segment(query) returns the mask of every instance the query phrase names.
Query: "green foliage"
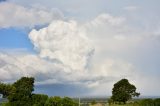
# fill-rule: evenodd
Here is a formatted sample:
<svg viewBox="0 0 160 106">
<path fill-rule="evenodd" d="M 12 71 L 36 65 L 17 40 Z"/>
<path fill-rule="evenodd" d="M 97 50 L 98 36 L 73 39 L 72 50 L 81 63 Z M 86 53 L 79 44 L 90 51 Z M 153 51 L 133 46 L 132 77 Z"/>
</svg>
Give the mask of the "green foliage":
<svg viewBox="0 0 160 106">
<path fill-rule="evenodd" d="M 123 104 L 120 105 L 116 104 L 111 104 L 108 106 L 160 106 L 160 98 L 156 98 L 158 99 L 143 99 L 137 100 L 133 103 L 129 103 L 121 105 Z"/>
<path fill-rule="evenodd" d="M 18 80 L 14 83 L 12 85 L 8 84 L 0 83 L 0 93 L 1 93 L 6 97 L 7 97 L 9 101 L 8 103 L 4 103 L 1 105 L 6 106 L 78 106 L 78 103 L 77 103 L 70 98 L 67 97 L 61 98 L 57 96 L 48 98 L 48 96 L 43 94 L 32 94 L 32 93 L 34 90 L 34 78 L 30 77 L 22 77 L 22 78 Z"/>
<path fill-rule="evenodd" d="M 96 103 L 96 101 L 94 99 L 91 103 L 91 105 L 95 105 Z"/>
<path fill-rule="evenodd" d="M 160 106 L 160 98 L 158 98 L 154 100 L 154 105 L 156 106 Z"/>
<path fill-rule="evenodd" d="M 44 106 L 48 98 L 48 96 L 43 94 L 32 94 L 32 102 L 33 106 Z"/>
<path fill-rule="evenodd" d="M 108 105 L 111 106 L 141 106 L 137 104 L 110 104 L 112 105 Z"/>
<path fill-rule="evenodd" d="M 62 102 L 61 104 L 62 100 L 59 96 L 54 96 L 56 97 L 50 97 L 46 102 L 45 106 L 62 106 Z"/>
<path fill-rule="evenodd" d="M 70 98 L 68 97 L 64 97 L 62 100 L 62 105 L 65 106 L 78 106 L 78 103 L 77 103 Z"/>
<path fill-rule="evenodd" d="M 7 97 L 15 92 L 15 87 L 11 86 L 13 85 L 8 84 L 0 83 L 0 93 L 3 94 L 4 98 Z"/>
<path fill-rule="evenodd" d="M 78 106 L 78 103 L 77 103 L 70 98 L 68 97 L 61 98 L 58 96 L 53 97 L 48 98 L 48 101 L 47 99 L 45 106 Z"/>
<path fill-rule="evenodd" d="M 154 101 L 151 99 L 143 99 L 139 101 L 139 105 L 142 106 L 154 106 Z"/>
<path fill-rule="evenodd" d="M 31 95 L 32 91 L 34 91 L 34 78 L 30 77 L 31 78 L 27 77 L 22 77 L 22 78 L 16 81 L 13 85 L 16 89 L 17 92 L 23 92 L 24 95 Z"/>
<path fill-rule="evenodd" d="M 3 103 L 1 104 L 0 105 L 1 106 L 12 106 L 8 103 Z"/>
<path fill-rule="evenodd" d="M 113 103 L 113 101 L 110 97 L 108 100 L 109 105 Z"/>
<path fill-rule="evenodd" d="M 33 86 L 34 88 L 34 78 L 30 77 L 32 78 L 24 77 L 22 77 L 22 78 L 16 81 L 13 85 L 13 87 L 14 87 L 16 88 L 15 93 L 14 93 L 10 95 L 9 94 L 8 100 L 9 98 L 9 104 L 12 106 L 30 106 L 32 105 L 32 101 L 31 97 L 32 95 L 32 91 L 34 90 Z"/>
<path fill-rule="evenodd" d="M 125 105 L 126 101 L 128 101 L 130 99 L 132 99 L 132 97 L 138 96 L 141 94 L 136 92 L 136 87 L 134 85 L 130 84 L 128 80 L 127 79 L 123 79 L 114 84 L 114 86 L 112 90 L 112 95 L 111 99 L 115 102 L 121 103 L 122 101 Z"/>
</svg>

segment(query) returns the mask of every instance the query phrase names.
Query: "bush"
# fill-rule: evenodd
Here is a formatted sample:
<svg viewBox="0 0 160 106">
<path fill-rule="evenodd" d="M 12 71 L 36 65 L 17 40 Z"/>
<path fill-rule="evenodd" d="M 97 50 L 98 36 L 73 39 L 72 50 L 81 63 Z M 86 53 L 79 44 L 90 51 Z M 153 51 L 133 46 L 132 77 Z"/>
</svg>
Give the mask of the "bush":
<svg viewBox="0 0 160 106">
<path fill-rule="evenodd" d="M 158 98 L 154 100 L 154 106 L 160 106 L 160 98 Z"/>
<path fill-rule="evenodd" d="M 110 105 L 114 102 L 113 101 L 110 97 L 108 100 L 109 105 Z"/>
<path fill-rule="evenodd" d="M 142 99 L 144 100 L 140 100 L 139 105 L 142 106 L 154 106 L 154 101 L 151 99 Z"/>
<path fill-rule="evenodd" d="M 32 97 L 32 102 L 33 106 L 44 106 L 48 98 L 48 96 L 43 94 L 33 94 Z"/>
<path fill-rule="evenodd" d="M 64 97 L 62 100 L 62 105 L 65 106 L 78 106 L 78 103 L 77 103 L 70 98 L 68 97 Z"/>
<path fill-rule="evenodd" d="M 54 96 L 56 97 L 52 97 L 48 98 L 48 99 L 45 104 L 45 106 L 62 106 L 62 99 L 58 96 Z"/>
<path fill-rule="evenodd" d="M 45 104 L 45 106 L 78 106 L 78 103 L 77 103 L 70 98 L 68 97 L 61 98 L 58 96 L 54 96 L 56 97 L 52 97 L 48 98 L 48 99 Z"/>
<path fill-rule="evenodd" d="M 91 103 L 91 105 L 95 105 L 96 103 L 96 101 L 94 99 Z"/>
</svg>

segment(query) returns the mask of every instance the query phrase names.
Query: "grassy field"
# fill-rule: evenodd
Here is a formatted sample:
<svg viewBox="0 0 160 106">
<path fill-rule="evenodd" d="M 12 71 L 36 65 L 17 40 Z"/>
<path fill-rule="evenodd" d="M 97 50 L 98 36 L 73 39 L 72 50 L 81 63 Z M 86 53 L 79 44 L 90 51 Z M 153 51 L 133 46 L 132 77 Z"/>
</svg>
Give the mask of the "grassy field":
<svg viewBox="0 0 160 106">
<path fill-rule="evenodd" d="M 105 104 L 100 104 L 98 103 L 94 105 L 88 105 L 91 106 L 138 106 L 140 105 L 132 104 L 120 104 L 122 105 L 114 104 L 110 104 L 112 105 L 107 104 L 103 105 Z"/>
<path fill-rule="evenodd" d="M 125 104 L 121 105 L 114 104 L 110 105 L 106 105 L 109 106 L 138 106 L 140 105 L 132 104 Z"/>
</svg>

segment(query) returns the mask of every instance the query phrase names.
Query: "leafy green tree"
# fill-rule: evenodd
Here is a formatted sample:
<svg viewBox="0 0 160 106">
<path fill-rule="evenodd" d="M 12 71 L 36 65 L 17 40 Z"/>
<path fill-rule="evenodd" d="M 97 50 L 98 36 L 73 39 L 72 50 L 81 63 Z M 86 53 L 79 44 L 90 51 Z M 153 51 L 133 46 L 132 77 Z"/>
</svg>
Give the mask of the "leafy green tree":
<svg viewBox="0 0 160 106">
<path fill-rule="evenodd" d="M 122 101 L 125 105 L 126 101 L 127 101 L 133 97 L 137 96 L 137 97 L 141 94 L 136 92 L 136 87 L 134 85 L 130 84 L 128 80 L 126 79 L 121 79 L 121 80 L 114 84 L 114 86 L 112 90 L 112 95 L 111 99 L 115 102 L 121 103 Z"/>
<path fill-rule="evenodd" d="M 46 102 L 45 106 L 62 106 L 62 99 L 58 96 L 54 96 L 56 97 L 52 97 L 48 98 L 48 100 Z"/>
<path fill-rule="evenodd" d="M 78 103 L 74 101 L 72 101 L 74 100 L 68 97 L 64 97 L 62 100 L 62 105 L 65 106 L 78 106 Z"/>
<path fill-rule="evenodd" d="M 43 94 L 32 94 L 32 102 L 33 106 L 44 106 L 48 98 L 48 96 Z"/>
<path fill-rule="evenodd" d="M 78 103 L 74 101 L 70 98 L 68 97 L 61 98 L 58 96 L 54 96 L 56 97 L 52 97 L 48 98 L 47 102 L 46 100 L 45 106 L 78 106 Z"/>
<path fill-rule="evenodd" d="M 8 84 L 0 83 L 0 93 L 3 94 L 3 95 L 5 98 L 14 93 L 15 91 L 15 87 L 14 87 L 10 84 Z"/>
<path fill-rule="evenodd" d="M 109 105 L 110 105 L 114 102 L 113 101 L 110 97 L 108 100 Z"/>
<path fill-rule="evenodd" d="M 158 98 L 154 100 L 154 105 L 156 106 L 160 106 L 160 98 Z"/>
<path fill-rule="evenodd" d="M 16 81 L 13 85 L 13 87 L 17 88 L 16 89 L 14 94 L 9 95 L 9 104 L 12 106 L 30 106 L 32 105 L 32 101 L 31 97 L 32 95 L 32 91 L 34 91 L 34 78 L 30 77 L 31 78 L 27 77 L 22 77 L 22 78 Z"/>
<path fill-rule="evenodd" d="M 96 103 L 96 101 L 94 99 L 92 102 L 91 100 L 91 105 L 95 105 Z"/>
<path fill-rule="evenodd" d="M 140 99 L 139 105 L 142 106 L 154 106 L 154 101 L 151 99 L 142 99 L 141 101 Z"/>
</svg>

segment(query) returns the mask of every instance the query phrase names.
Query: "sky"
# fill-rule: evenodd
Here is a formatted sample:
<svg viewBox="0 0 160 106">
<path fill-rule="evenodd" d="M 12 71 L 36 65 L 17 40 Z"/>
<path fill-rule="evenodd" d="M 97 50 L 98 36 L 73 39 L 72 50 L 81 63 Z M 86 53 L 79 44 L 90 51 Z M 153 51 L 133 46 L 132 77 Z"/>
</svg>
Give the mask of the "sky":
<svg viewBox="0 0 160 106">
<path fill-rule="evenodd" d="M 12 83 L 23 76 L 31 77 L 35 77 L 35 93 L 44 93 L 53 96 L 71 96 L 75 97 L 84 96 L 110 96 L 114 84 L 122 78 L 126 78 L 137 87 L 137 91 L 141 93 L 142 96 L 160 96 L 160 85 L 159 80 L 160 70 L 160 27 L 159 0 L 89 0 L 35 0 L 0 0 L 0 81 L 8 83 Z"/>
</svg>

